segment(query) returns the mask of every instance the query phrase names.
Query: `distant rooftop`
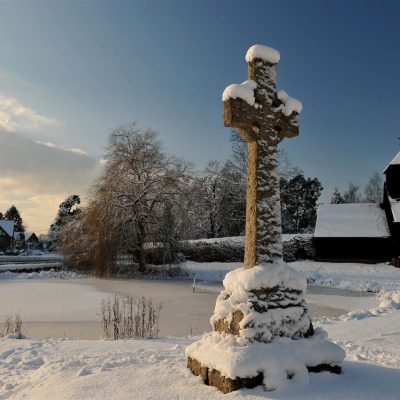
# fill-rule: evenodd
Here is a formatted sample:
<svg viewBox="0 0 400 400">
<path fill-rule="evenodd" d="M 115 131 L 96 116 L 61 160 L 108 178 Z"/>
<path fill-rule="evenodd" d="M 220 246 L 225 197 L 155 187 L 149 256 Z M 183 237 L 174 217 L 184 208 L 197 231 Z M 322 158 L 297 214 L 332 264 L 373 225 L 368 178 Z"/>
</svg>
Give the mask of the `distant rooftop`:
<svg viewBox="0 0 400 400">
<path fill-rule="evenodd" d="M 400 151 L 386 167 L 383 172 L 385 173 L 389 167 L 389 166 L 394 165 L 400 165 Z"/>
<path fill-rule="evenodd" d="M 8 235 L 12 237 L 14 232 L 14 221 L 2 220 L 0 220 L 0 226 Z"/>
<path fill-rule="evenodd" d="M 22 233 L 24 236 L 24 240 L 27 241 L 30 239 L 33 234 L 33 232 L 14 232 L 14 238 L 17 239 L 19 238 Z"/>
<path fill-rule="evenodd" d="M 314 237 L 318 238 L 331 237 L 341 237 L 345 238 L 354 237 L 389 237 L 390 233 L 388 227 L 385 212 L 380 208 L 378 204 L 368 203 L 353 203 L 349 204 L 323 204 L 318 207 L 317 214 L 317 219 Z"/>
</svg>

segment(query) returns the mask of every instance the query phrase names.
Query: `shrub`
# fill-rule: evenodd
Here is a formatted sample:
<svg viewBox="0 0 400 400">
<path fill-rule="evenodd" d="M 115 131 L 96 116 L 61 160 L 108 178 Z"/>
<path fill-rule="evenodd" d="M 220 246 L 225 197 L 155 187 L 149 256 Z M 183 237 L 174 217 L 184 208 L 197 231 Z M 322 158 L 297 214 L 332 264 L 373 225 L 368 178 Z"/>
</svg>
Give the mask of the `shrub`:
<svg viewBox="0 0 400 400">
<path fill-rule="evenodd" d="M 1 324 L 2 326 L 0 332 L 0 337 L 5 337 L 10 335 L 14 335 L 16 339 L 17 338 L 20 339 L 24 337 L 23 333 L 22 332 L 23 323 L 20 314 L 20 312 L 18 312 L 12 317 L 8 317 L 5 322 Z"/>
<path fill-rule="evenodd" d="M 310 259 L 315 259 L 315 248 L 312 234 L 287 234 L 283 236 L 283 257 L 286 262 L 292 262 L 297 260 Z"/>
<path fill-rule="evenodd" d="M 120 339 L 137 338 L 157 338 L 159 329 L 158 330 L 160 312 L 162 307 L 161 304 L 154 304 L 152 299 L 147 299 L 143 296 L 140 300 L 136 300 L 129 296 L 123 297 L 114 293 L 114 297 L 110 297 L 106 300 L 102 300 L 101 305 L 100 321 L 102 325 L 103 335 L 104 338 L 116 340 Z"/>
<path fill-rule="evenodd" d="M 242 262 L 244 258 L 244 237 L 239 236 L 237 237 L 232 237 L 209 239 L 190 240 L 182 243 L 180 248 L 186 259 L 199 262 Z M 283 258 L 286 262 L 290 262 L 303 259 L 315 259 L 315 251 L 312 234 L 284 234 L 282 238 L 283 240 Z"/>
<path fill-rule="evenodd" d="M 240 236 L 238 237 L 232 237 L 209 239 L 190 240 L 181 243 L 181 251 L 188 260 L 203 262 L 239 262 L 244 260 L 244 238 Z"/>
</svg>

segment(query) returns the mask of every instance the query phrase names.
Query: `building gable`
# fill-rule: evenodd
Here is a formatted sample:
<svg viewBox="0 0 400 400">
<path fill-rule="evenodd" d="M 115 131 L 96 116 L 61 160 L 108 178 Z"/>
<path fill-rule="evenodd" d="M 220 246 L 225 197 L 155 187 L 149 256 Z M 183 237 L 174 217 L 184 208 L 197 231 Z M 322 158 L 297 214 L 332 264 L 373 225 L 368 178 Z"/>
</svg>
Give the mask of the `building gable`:
<svg viewBox="0 0 400 400">
<path fill-rule="evenodd" d="M 2 220 L 0 220 L 0 226 L 9 237 L 13 237 L 14 233 L 14 221 Z"/>
</svg>

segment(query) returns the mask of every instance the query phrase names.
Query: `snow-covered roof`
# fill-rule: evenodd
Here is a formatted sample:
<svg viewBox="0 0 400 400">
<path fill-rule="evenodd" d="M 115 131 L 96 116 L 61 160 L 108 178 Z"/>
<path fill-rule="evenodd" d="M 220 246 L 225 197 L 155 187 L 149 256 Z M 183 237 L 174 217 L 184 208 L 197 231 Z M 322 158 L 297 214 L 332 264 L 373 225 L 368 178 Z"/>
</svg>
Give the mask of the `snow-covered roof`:
<svg viewBox="0 0 400 400">
<path fill-rule="evenodd" d="M 24 240 L 27 241 L 29 240 L 34 233 L 32 232 L 14 232 L 14 237 L 15 239 L 19 238 L 20 234 L 22 233 L 24 236 Z"/>
<path fill-rule="evenodd" d="M 390 235 L 385 214 L 378 204 L 368 203 L 354 203 L 352 204 L 323 204 L 318 207 L 316 225 L 314 237 L 342 237 L 346 238 L 351 237 L 389 237 Z"/>
<path fill-rule="evenodd" d="M 394 165 L 400 165 L 400 152 L 398 152 L 396 156 L 393 159 L 386 167 L 383 172 L 386 173 L 386 172 L 389 167 L 389 166 Z"/>
<path fill-rule="evenodd" d="M 280 58 L 280 54 L 279 51 L 270 47 L 262 45 L 252 45 L 248 50 L 245 57 L 247 63 L 254 59 L 259 58 L 271 63 L 275 64 L 279 62 Z"/>
<path fill-rule="evenodd" d="M 14 232 L 14 221 L 2 220 L 0 220 L 0 227 L 6 232 L 8 236 L 12 237 Z"/>
</svg>

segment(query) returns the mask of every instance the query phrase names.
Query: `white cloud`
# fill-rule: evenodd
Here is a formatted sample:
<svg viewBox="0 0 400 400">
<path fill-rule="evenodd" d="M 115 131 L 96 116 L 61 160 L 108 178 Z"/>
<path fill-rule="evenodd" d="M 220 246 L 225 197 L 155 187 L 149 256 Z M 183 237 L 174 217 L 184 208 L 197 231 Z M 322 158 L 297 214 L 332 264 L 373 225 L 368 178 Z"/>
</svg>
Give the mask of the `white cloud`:
<svg viewBox="0 0 400 400">
<path fill-rule="evenodd" d="M 74 153 L 88 156 L 88 152 L 80 148 L 68 148 L 61 146 L 56 145 L 50 142 L 45 142 L 37 141 L 36 143 L 52 148 L 56 148 L 61 150 L 68 151 Z"/>
<path fill-rule="evenodd" d="M 85 150 L 78 148 L 66 148 L 66 150 L 71 152 L 84 155 L 88 155 L 88 154 Z"/>
<path fill-rule="evenodd" d="M 23 138 L 18 134 L 7 134 L 0 131 L 0 211 L 5 212 L 13 203 L 19 209 L 25 222 L 30 230 L 40 233 L 47 231 L 57 212 L 59 204 L 70 194 L 79 194 L 83 200 L 94 180 L 103 169 L 102 162 L 89 156 L 82 149 L 66 149 L 58 147 L 51 143 L 38 143 L 32 140 Z"/>
<path fill-rule="evenodd" d="M 7 132 L 36 131 L 47 126 L 57 126 L 57 120 L 39 114 L 35 111 L 25 106 L 16 99 L 11 97 L 0 95 L 0 129 Z"/>
</svg>

